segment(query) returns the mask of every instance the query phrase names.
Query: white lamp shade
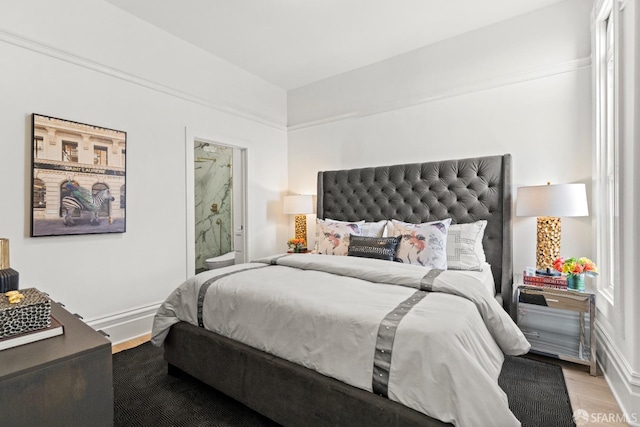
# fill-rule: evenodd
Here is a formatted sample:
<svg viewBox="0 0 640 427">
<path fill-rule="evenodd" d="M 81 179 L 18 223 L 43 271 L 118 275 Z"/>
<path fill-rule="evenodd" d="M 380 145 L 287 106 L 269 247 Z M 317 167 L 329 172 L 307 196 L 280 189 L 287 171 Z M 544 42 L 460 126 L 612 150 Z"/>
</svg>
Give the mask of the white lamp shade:
<svg viewBox="0 0 640 427">
<path fill-rule="evenodd" d="M 540 217 L 544 216 L 555 217 L 570 217 L 589 216 L 588 210 L 585 184 L 578 183 L 574 184 L 544 185 L 538 186 L 521 187 L 517 189 L 517 197 L 516 216 L 529 216 Z"/>
<path fill-rule="evenodd" d="M 309 195 L 292 195 L 284 197 L 284 214 L 310 214 L 314 212 L 313 205 L 313 196 Z"/>
</svg>

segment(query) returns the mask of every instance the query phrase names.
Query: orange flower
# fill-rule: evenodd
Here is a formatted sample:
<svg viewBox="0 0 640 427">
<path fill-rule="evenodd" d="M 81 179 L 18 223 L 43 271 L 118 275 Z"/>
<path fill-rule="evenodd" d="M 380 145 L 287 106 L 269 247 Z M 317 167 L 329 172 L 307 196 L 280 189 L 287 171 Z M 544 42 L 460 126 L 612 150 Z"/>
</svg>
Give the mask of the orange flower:
<svg viewBox="0 0 640 427">
<path fill-rule="evenodd" d="M 295 238 L 291 238 L 287 241 L 287 245 L 291 248 L 304 248 L 306 245 L 306 240 L 303 238 L 297 238 L 293 237 Z"/>
<path fill-rule="evenodd" d="M 560 257 L 554 261 L 553 266 L 555 270 L 562 272 L 564 262 L 564 258 Z"/>
<path fill-rule="evenodd" d="M 555 260 L 553 264 L 554 269 L 570 276 L 584 273 L 590 276 L 594 276 L 598 274 L 597 272 L 597 268 L 594 262 L 589 259 L 585 257 L 577 258 L 569 258 L 565 260 L 564 258 L 560 257 Z"/>
</svg>

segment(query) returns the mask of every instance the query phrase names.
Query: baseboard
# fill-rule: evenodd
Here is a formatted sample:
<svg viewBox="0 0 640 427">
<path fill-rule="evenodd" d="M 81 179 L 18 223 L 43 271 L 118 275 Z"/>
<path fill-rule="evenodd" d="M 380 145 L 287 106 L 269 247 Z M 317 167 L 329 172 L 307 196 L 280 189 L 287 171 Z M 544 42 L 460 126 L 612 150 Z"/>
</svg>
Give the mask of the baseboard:
<svg viewBox="0 0 640 427">
<path fill-rule="evenodd" d="M 625 420 L 615 420 L 625 422 L 631 426 L 636 426 L 640 427 L 640 394 L 640 373 L 633 371 L 607 332 L 603 330 L 596 321 L 597 358 L 609 386 L 623 413 Z"/>
<path fill-rule="evenodd" d="M 118 344 L 150 333 L 154 316 L 161 303 L 156 303 L 147 306 L 137 307 L 121 312 L 108 315 L 98 318 L 85 320 L 85 322 L 95 330 L 100 330 L 107 334 L 113 345 Z"/>
</svg>

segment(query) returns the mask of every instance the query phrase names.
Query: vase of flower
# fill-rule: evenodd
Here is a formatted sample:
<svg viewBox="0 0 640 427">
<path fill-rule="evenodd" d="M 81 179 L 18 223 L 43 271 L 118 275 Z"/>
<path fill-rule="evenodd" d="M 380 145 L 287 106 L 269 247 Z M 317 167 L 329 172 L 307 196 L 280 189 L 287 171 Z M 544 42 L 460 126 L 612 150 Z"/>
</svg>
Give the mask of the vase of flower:
<svg viewBox="0 0 640 427">
<path fill-rule="evenodd" d="M 297 253 L 302 253 L 306 252 L 306 243 L 305 239 L 301 238 L 292 238 L 288 240 L 287 244 L 290 250 L 290 252 Z"/>
<path fill-rule="evenodd" d="M 583 292 L 585 291 L 585 273 L 581 273 L 579 274 L 572 274 L 567 276 L 567 285 L 568 289 L 577 290 Z"/>
<path fill-rule="evenodd" d="M 553 268 L 562 273 L 566 274 L 567 282 L 567 288 L 583 292 L 585 291 L 585 276 L 597 276 L 597 268 L 594 262 L 589 259 L 584 257 L 578 258 L 569 258 L 565 260 L 564 258 L 560 257 L 554 261 Z"/>
</svg>

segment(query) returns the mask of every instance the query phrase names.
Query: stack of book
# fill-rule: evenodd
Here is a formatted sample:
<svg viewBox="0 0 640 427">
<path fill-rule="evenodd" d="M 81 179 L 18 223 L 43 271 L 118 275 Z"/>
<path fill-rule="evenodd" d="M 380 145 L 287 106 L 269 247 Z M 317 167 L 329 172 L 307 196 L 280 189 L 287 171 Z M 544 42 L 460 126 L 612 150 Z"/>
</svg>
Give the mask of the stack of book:
<svg viewBox="0 0 640 427">
<path fill-rule="evenodd" d="M 544 276 L 540 275 L 528 276 L 525 274 L 523 277 L 523 281 L 525 285 L 534 286 L 546 287 L 558 289 L 567 289 L 567 281 L 566 276 Z"/>
<path fill-rule="evenodd" d="M 51 326 L 35 330 L 21 333 L 0 339 L 0 350 L 11 348 L 48 338 L 61 335 L 64 333 L 64 327 L 55 317 L 51 316 Z"/>
</svg>

